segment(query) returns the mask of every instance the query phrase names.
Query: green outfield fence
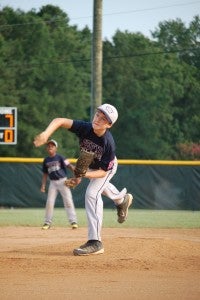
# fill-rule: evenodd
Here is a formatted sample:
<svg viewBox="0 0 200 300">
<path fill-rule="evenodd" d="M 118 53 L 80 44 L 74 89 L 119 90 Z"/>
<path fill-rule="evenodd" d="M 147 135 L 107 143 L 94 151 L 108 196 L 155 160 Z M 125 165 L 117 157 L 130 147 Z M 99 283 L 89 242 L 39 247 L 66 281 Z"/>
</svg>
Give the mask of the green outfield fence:
<svg viewBox="0 0 200 300">
<path fill-rule="evenodd" d="M 153 160 L 142 160 L 118 159 L 119 164 L 118 171 L 112 180 L 113 184 L 120 189 L 126 187 L 129 193 L 132 193 L 135 199 L 133 209 L 150 209 L 183 210 L 200 210 L 200 161 L 175 161 Z M 41 179 L 42 175 L 42 164 L 43 158 L 30 158 L 8 157 L 2 157 L 0 160 L 0 207 L 33 208 L 44 207 L 47 195 L 40 192 Z M 88 181 L 87 179 L 83 179 L 82 183 L 72 191 L 76 207 L 84 208 L 84 194 Z M 106 198 L 103 198 L 104 203 L 104 207 L 109 208 L 113 207 L 113 202 Z M 59 195 L 55 207 L 63 206 L 62 200 Z M 76 159 L 71 158 L 69 162 L 75 163 Z"/>
</svg>

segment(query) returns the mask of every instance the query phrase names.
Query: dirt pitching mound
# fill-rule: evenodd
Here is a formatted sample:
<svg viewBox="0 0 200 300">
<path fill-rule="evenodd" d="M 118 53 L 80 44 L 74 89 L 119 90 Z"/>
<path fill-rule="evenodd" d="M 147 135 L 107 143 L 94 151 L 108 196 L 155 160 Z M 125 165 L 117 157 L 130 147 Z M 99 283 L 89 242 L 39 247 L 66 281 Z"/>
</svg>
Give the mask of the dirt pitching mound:
<svg viewBox="0 0 200 300">
<path fill-rule="evenodd" d="M 200 299 L 200 229 L 132 229 L 104 228 L 102 234 L 105 253 L 100 255 L 94 255 L 81 257 L 72 255 L 72 250 L 87 241 L 87 228 L 81 228 L 74 230 L 67 228 L 54 228 L 45 231 L 39 228 L 25 227 L 1 227 L 0 232 L 0 276 L 1 300 L 11 300 L 16 299 L 27 300 L 52 300 L 103 299 L 128 300 L 157 299 L 196 300 Z"/>
</svg>

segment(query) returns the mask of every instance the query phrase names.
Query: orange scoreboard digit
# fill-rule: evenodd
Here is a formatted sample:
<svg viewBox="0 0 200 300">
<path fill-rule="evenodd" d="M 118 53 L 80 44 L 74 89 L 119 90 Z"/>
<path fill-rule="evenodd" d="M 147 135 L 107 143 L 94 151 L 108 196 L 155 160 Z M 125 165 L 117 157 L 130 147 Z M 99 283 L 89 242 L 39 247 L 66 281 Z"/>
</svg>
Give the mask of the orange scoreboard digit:
<svg viewBox="0 0 200 300">
<path fill-rule="evenodd" d="M 15 107 L 0 107 L 0 144 L 8 145 L 12 145 L 17 144 L 17 108 Z"/>
</svg>

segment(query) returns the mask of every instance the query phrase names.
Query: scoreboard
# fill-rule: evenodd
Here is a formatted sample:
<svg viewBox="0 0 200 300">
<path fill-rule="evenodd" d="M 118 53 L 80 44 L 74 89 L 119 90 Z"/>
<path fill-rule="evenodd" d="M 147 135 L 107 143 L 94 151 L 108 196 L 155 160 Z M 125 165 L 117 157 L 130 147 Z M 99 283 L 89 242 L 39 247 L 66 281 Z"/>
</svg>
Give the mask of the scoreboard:
<svg viewBox="0 0 200 300">
<path fill-rule="evenodd" d="M 17 108 L 15 107 L 0 107 L 0 144 L 8 145 L 12 145 L 17 144 Z"/>
</svg>

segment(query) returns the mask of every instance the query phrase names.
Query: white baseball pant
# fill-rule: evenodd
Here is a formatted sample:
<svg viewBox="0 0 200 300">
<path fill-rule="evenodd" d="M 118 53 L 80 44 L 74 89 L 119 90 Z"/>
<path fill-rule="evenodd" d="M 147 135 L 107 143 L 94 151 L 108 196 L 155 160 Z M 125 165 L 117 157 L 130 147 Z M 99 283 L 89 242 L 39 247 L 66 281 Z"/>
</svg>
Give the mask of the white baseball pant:
<svg viewBox="0 0 200 300">
<path fill-rule="evenodd" d="M 72 194 L 70 188 L 66 187 L 64 183 L 66 179 L 67 178 L 62 178 L 58 180 L 50 180 L 50 181 L 47 198 L 46 207 L 45 219 L 45 223 L 50 224 L 52 223 L 54 206 L 55 206 L 55 203 L 58 193 L 60 193 L 63 200 L 63 202 L 68 219 L 70 224 L 74 222 L 78 223 L 77 222 L 77 218 L 73 201 Z"/>
<path fill-rule="evenodd" d="M 85 199 L 85 205 L 88 224 L 88 240 L 101 240 L 101 233 L 103 217 L 103 205 L 102 194 L 108 197 L 117 204 L 121 203 L 127 191 L 125 187 L 122 191 L 119 191 L 114 185 L 109 182 L 115 174 L 117 170 L 118 162 L 117 164 L 117 159 L 115 159 L 114 166 L 112 170 L 108 171 L 106 176 L 102 178 L 97 178 L 91 179 L 88 186 L 86 190 Z"/>
</svg>

